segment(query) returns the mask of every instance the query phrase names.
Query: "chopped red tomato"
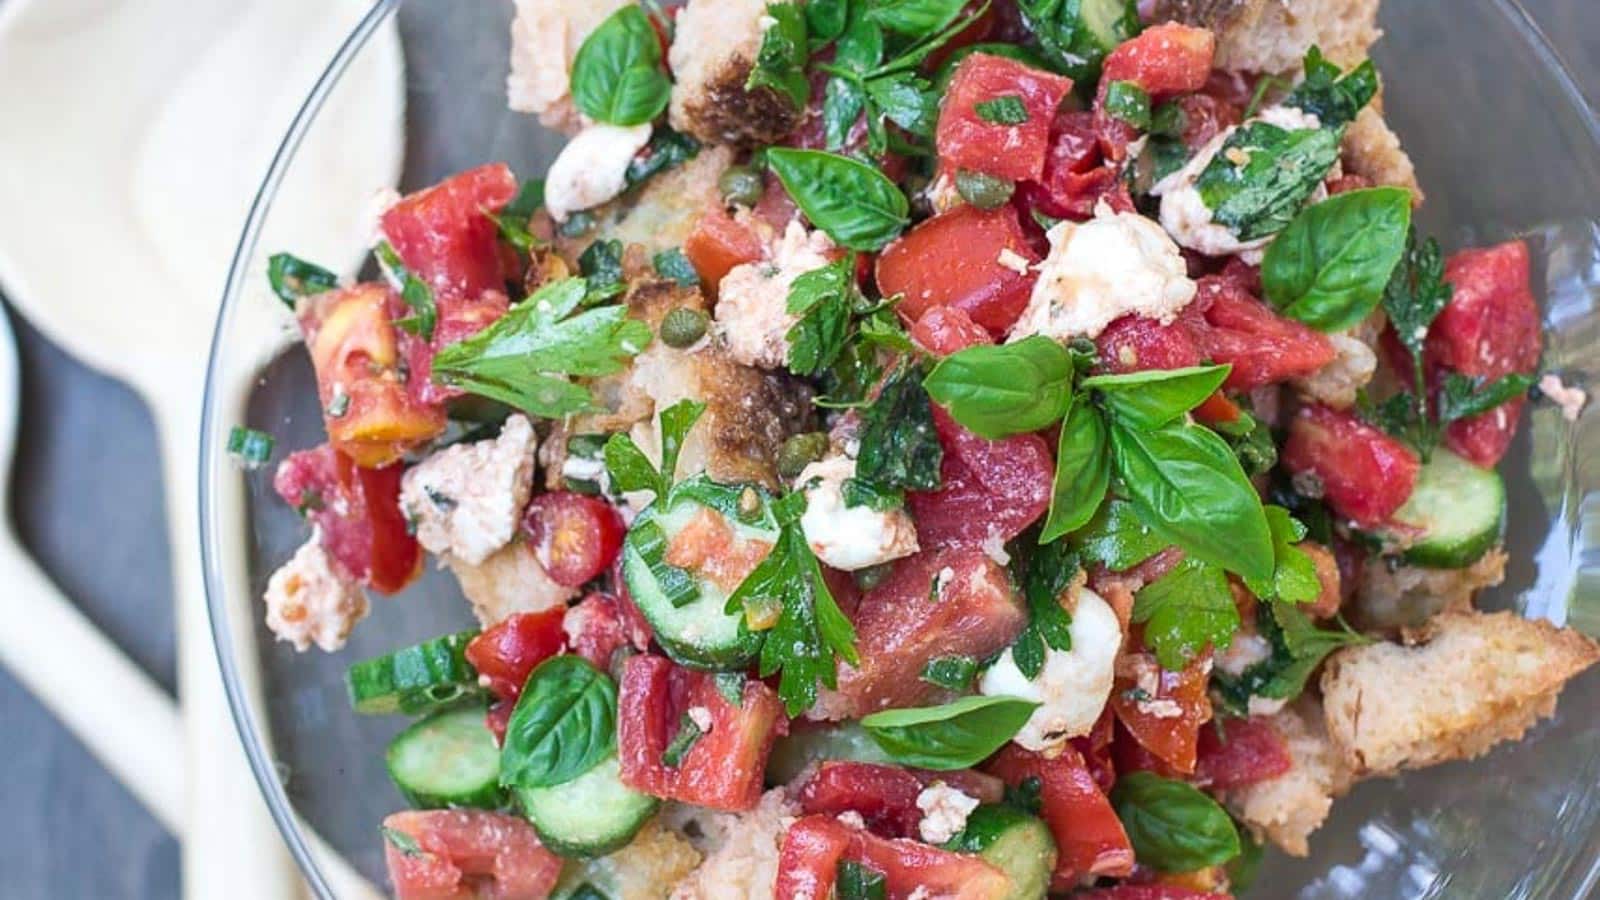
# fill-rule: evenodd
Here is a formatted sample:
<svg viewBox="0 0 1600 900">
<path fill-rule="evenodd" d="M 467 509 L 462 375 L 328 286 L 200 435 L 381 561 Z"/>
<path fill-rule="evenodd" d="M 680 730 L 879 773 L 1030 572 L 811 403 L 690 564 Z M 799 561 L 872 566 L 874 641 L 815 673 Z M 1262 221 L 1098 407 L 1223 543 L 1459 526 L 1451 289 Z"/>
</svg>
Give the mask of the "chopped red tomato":
<svg viewBox="0 0 1600 900">
<path fill-rule="evenodd" d="M 1178 772 L 1189 774 L 1195 770 L 1197 746 L 1201 726 L 1211 718 L 1212 710 L 1206 690 L 1211 662 L 1208 654 L 1200 654 L 1178 673 L 1161 669 L 1151 653 L 1128 654 L 1127 671 L 1143 674 L 1141 679 L 1130 674 L 1116 678 L 1110 703 L 1118 719 L 1141 745 Z"/>
<path fill-rule="evenodd" d="M 529 675 L 538 664 L 562 651 L 567 640 L 562 623 L 567 611 L 559 607 L 536 613 L 515 613 L 473 638 L 465 650 L 465 656 L 479 674 L 489 679 L 489 690 L 501 699 L 514 699 L 518 697 Z"/>
<path fill-rule="evenodd" d="M 443 408 L 428 405 L 408 391 L 407 379 L 402 377 L 401 348 L 391 318 L 391 305 L 401 302 L 385 285 L 368 283 L 315 295 L 299 305 L 299 320 L 317 376 L 319 398 L 330 443 L 362 466 L 379 467 L 397 461 L 407 450 L 436 436 L 446 427 Z"/>
<path fill-rule="evenodd" d="M 907 493 L 907 505 L 916 520 L 920 544 L 925 548 L 966 546 L 975 547 L 996 540 L 1009 541 L 1045 513 L 1049 503 L 1054 465 L 1048 445 L 1037 435 L 1019 435 L 996 441 L 987 441 L 965 430 L 937 405 L 933 407 L 934 420 L 945 453 L 941 465 L 941 488 L 935 491 Z"/>
<path fill-rule="evenodd" d="M 560 876 L 563 860 L 543 846 L 531 825 L 521 818 L 492 811 L 462 810 L 405 811 L 384 818 L 383 829 L 397 833 L 385 839 L 385 858 L 397 900 L 471 900 L 475 898 L 502 898 L 506 900 L 534 900 L 548 896 Z"/>
<path fill-rule="evenodd" d="M 910 336 L 915 343 L 936 356 L 946 356 L 971 346 L 993 344 L 994 340 L 987 330 L 973 321 L 969 315 L 961 308 L 937 306 L 929 309 L 920 316 L 910 330 Z"/>
<path fill-rule="evenodd" d="M 1026 623 L 1026 615 L 1003 570 L 978 548 L 923 552 L 895 562 L 889 573 L 863 596 L 854 615 L 860 666 L 840 666 L 837 691 L 828 693 L 820 702 L 829 719 L 854 718 L 883 708 L 914 706 L 926 699 L 934 688 L 919 678 L 925 663 L 937 656 L 966 655 L 984 659 L 1008 646 Z"/>
<path fill-rule="evenodd" d="M 518 189 L 515 177 L 505 163 L 492 163 L 459 173 L 431 187 L 402 198 L 381 215 L 380 227 L 407 268 L 432 286 L 436 299 L 474 300 L 486 290 L 503 289 L 504 284 L 498 249 L 498 226 L 484 213 L 496 213 L 514 198 Z"/>
<path fill-rule="evenodd" d="M 1116 723 L 1115 715 L 1108 707 L 1104 710 L 1088 735 L 1072 739 L 1071 743 L 1081 756 L 1099 788 L 1108 795 L 1115 782 L 1117 773 L 1113 757 L 1113 751 Z"/>
<path fill-rule="evenodd" d="M 1146 749 L 1119 720 L 1115 726 L 1115 739 L 1111 748 L 1116 772 L 1119 776 L 1134 772 L 1150 772 L 1166 778 L 1183 780 L 1186 776 Z"/>
<path fill-rule="evenodd" d="M 618 743 L 622 780 L 631 787 L 663 798 L 729 811 L 751 810 L 759 801 L 768 754 L 780 730 L 786 726 L 780 700 L 772 689 L 757 681 L 745 681 L 741 703 L 735 707 L 722 695 L 712 674 L 680 668 L 661 656 L 641 655 L 628 659 L 619 689 Z M 687 709 L 701 707 L 711 715 L 712 728 L 696 739 L 675 767 L 667 765 L 661 757 L 680 730 Z"/>
<path fill-rule="evenodd" d="M 629 615 L 619 598 L 603 593 L 588 594 L 581 602 L 566 611 L 563 627 L 568 634 L 573 653 L 583 657 L 601 671 L 609 671 L 616 650 L 629 646 L 642 651 L 648 648 L 651 637 L 648 627 L 642 628 Z"/>
<path fill-rule="evenodd" d="M 1034 210 L 1057 219 L 1083 220 L 1089 218 L 1100 201 L 1105 200 L 1116 211 L 1132 211 L 1134 207 L 1117 165 L 1107 163 L 1101 149 L 1095 114 L 1090 111 L 1060 111 L 1052 125 L 1050 145 L 1042 181 L 1020 184 L 1016 199 L 1030 213 Z"/>
<path fill-rule="evenodd" d="M 916 775 L 899 766 L 843 761 L 828 761 L 822 763 L 800 789 L 799 802 L 804 813 L 835 816 L 846 811 L 858 812 L 873 832 L 890 837 L 915 837 L 922 814 L 915 802 L 924 785 Z"/>
<path fill-rule="evenodd" d="M 1182 141 L 1191 149 L 1198 149 L 1228 127 L 1239 124 L 1241 120 L 1241 110 L 1226 100 L 1208 93 L 1198 93 L 1181 96 L 1174 101 L 1183 115 Z"/>
<path fill-rule="evenodd" d="M 887 900 L 908 900 L 912 895 L 967 900 L 999 900 L 1009 895 L 1010 881 L 1003 872 L 974 855 L 951 852 L 912 840 L 883 838 L 866 831 L 852 829 L 828 815 L 808 815 L 795 822 L 785 835 L 779 858 L 775 894 L 776 900 L 796 900 L 831 897 L 840 861 L 856 861 L 884 876 Z"/>
<path fill-rule="evenodd" d="M 1515 435 L 1526 398 L 1518 397 L 1482 414 L 1452 421 L 1445 429 L 1445 444 L 1452 451 L 1481 467 L 1493 468 L 1507 451 Z"/>
<path fill-rule="evenodd" d="M 1195 782 L 1199 786 L 1222 790 L 1233 789 L 1277 777 L 1288 771 L 1293 762 L 1284 739 L 1266 718 L 1234 719 L 1220 720 L 1216 726 L 1202 729 L 1199 743 Z"/>
<path fill-rule="evenodd" d="M 1020 61 L 976 52 L 963 60 L 955 71 L 940 112 L 936 140 L 942 168 L 951 172 L 967 169 L 1011 180 L 1037 180 L 1042 176 L 1051 123 L 1059 106 L 1073 84 L 1070 79 L 1028 66 Z M 1008 102 L 1012 97 L 1024 110 L 1013 125 L 985 105 L 994 101 Z"/>
<path fill-rule="evenodd" d="M 683 245 L 683 251 L 700 276 L 703 288 L 713 298 L 722 279 L 737 265 L 759 261 L 763 255 L 763 247 L 755 232 L 736 222 L 719 206 L 708 209 L 701 217 Z"/>
<path fill-rule="evenodd" d="M 475 335 L 499 319 L 509 308 L 509 299 L 502 291 L 490 289 L 473 299 L 445 298 L 437 301 L 437 320 L 431 341 L 402 330 L 399 335 L 400 346 L 407 363 L 406 387 L 416 402 L 436 408 L 467 393 L 459 388 L 436 383 L 432 377 L 432 359 L 441 348 Z M 397 320 L 412 314 L 397 295 L 391 294 L 389 304 L 390 317 Z"/>
<path fill-rule="evenodd" d="M 1243 414 L 1241 407 L 1220 391 L 1214 393 L 1193 410 L 1196 420 L 1208 425 L 1228 424 L 1238 421 Z"/>
<path fill-rule="evenodd" d="M 422 553 L 400 510 L 399 496 L 403 467 L 400 463 L 377 469 L 359 468 L 351 458 L 326 445 L 293 453 L 278 468 L 274 481 L 275 491 L 290 505 L 319 527 L 322 545 L 357 581 L 381 593 L 392 594 L 406 587 L 420 572 Z"/>
<path fill-rule="evenodd" d="M 877 259 L 875 280 L 884 296 L 904 295 L 897 309 L 908 323 L 917 321 L 929 308 L 945 307 L 959 308 L 997 337 L 1005 335 L 1026 308 L 1037 275 L 1030 268 L 1041 260 L 1021 227 L 1015 209 L 1008 205 L 987 212 L 965 204 L 924 221 L 887 247 Z"/>
<path fill-rule="evenodd" d="M 1101 364 L 1108 372 L 1121 373 L 1158 369 L 1176 369 L 1199 365 L 1205 359 L 1186 322 L 1180 321 L 1164 326 L 1157 320 L 1135 315 L 1127 315 L 1112 321 L 1095 340 Z"/>
<path fill-rule="evenodd" d="M 1195 339 L 1205 357 L 1233 366 L 1225 385 L 1227 389 L 1241 391 L 1312 374 L 1333 360 L 1337 353 L 1325 336 L 1296 321 L 1281 316 L 1244 290 L 1236 279 L 1220 276 L 1206 276 L 1198 279 L 1198 294 L 1183 319 L 1191 324 Z"/>
<path fill-rule="evenodd" d="M 570 587 L 577 587 L 600 575 L 617 558 L 626 529 L 619 513 L 612 505 L 599 498 L 571 491 L 554 491 L 537 495 L 531 501 L 524 515 L 522 528 L 539 563 L 556 583 Z"/>
<path fill-rule="evenodd" d="M 1154 99 L 1201 90 L 1210 78 L 1215 47 L 1215 38 L 1210 30 L 1176 23 L 1162 23 L 1149 28 L 1115 48 L 1104 60 L 1100 83 L 1102 92 L 1113 81 L 1130 81 L 1140 86 Z"/>
<path fill-rule="evenodd" d="M 1029 779 L 1038 778 L 1042 805 L 1041 816 L 1053 834 L 1059 854 L 1052 880 L 1052 890 L 1071 890 L 1090 877 L 1123 877 L 1133 870 L 1134 854 L 1122 825 L 1104 792 L 1100 789 L 1078 752 L 1069 746 L 1053 759 L 1009 743 L 988 764 L 986 768 L 1014 787 Z"/>
<path fill-rule="evenodd" d="M 1293 422 L 1281 458 L 1288 471 L 1299 477 L 1311 476 L 1320 483 L 1324 499 L 1336 513 L 1368 528 L 1383 523 L 1407 500 L 1415 484 L 1420 464 L 1414 452 L 1404 444 L 1352 415 L 1317 405 L 1304 406 Z"/>
<path fill-rule="evenodd" d="M 1168 885 L 1125 885 L 1127 884 L 1081 892 L 1073 895 L 1076 900 L 1233 900 L 1230 894 L 1195 890 L 1183 887 Z"/>
</svg>

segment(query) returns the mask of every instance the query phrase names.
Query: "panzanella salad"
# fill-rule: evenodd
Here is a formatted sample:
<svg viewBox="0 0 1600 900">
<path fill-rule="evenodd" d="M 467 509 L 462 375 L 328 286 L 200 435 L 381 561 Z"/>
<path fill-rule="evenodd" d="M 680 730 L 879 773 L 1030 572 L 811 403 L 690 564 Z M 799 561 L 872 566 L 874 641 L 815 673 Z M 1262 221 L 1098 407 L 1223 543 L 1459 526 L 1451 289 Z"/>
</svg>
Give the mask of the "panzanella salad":
<svg viewBox="0 0 1600 900">
<path fill-rule="evenodd" d="M 621 0 L 520 0 L 512 28 L 511 105 L 572 136 L 543 179 L 491 162 L 399 199 L 381 214 L 374 280 L 351 284 L 288 253 L 272 258 L 271 284 L 295 315 L 315 368 L 328 442 L 280 461 L 274 485 L 312 534 L 266 586 L 266 622 L 283 641 L 335 651 L 368 610 L 367 592 L 400 592 L 431 556 L 454 573 L 481 626 L 351 665 L 347 689 L 357 713 L 415 717 L 388 748 L 387 769 L 406 804 L 377 829 L 400 898 L 640 898 L 1218 898 L 1246 889 L 1264 843 L 1304 856 L 1332 801 L 1359 780 L 1480 754 L 1552 712 L 1561 685 L 1600 656 L 1576 631 L 1473 608 L 1474 593 L 1502 581 L 1505 486 L 1497 472 L 1537 379 L 1574 416 L 1585 398 L 1540 368 L 1541 322 L 1522 241 L 1446 252 L 1412 220 L 1424 197 L 1380 111 L 1371 2 L 1124 3 L 1119 0 L 693 0 L 672 11 Z M 240 431 L 235 450 L 257 464 L 272 455 L 270 436 Z"/>
</svg>

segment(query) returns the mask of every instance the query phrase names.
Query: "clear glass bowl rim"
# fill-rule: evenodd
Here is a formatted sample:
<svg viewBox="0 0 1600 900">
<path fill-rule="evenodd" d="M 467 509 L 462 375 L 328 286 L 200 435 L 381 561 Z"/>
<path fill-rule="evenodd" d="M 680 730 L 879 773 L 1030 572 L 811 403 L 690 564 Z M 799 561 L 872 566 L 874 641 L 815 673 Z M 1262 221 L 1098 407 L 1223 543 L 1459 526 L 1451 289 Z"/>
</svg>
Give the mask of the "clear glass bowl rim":
<svg viewBox="0 0 1600 900">
<path fill-rule="evenodd" d="M 294 159 L 299 146 L 349 65 L 405 0 L 375 0 L 332 57 L 295 116 L 271 163 L 253 200 L 228 271 L 209 351 L 200 432 L 198 511 L 202 544 L 201 553 L 211 633 L 231 714 L 252 771 L 278 829 L 314 893 L 322 900 L 337 900 L 303 833 L 250 705 L 233 653 L 225 579 L 219 560 L 223 531 L 215 486 L 227 475 L 227 462 L 216 425 L 221 358 L 231 314 L 240 300 L 261 230 L 279 186 Z M 1571 70 L 1520 0 L 1489 0 L 1542 62 L 1568 105 L 1578 113 L 1596 153 L 1600 153 L 1600 117 L 1572 75 Z M 1579 896 L 1588 896 L 1600 882 L 1600 858 L 1596 858 L 1582 878 Z"/>
</svg>

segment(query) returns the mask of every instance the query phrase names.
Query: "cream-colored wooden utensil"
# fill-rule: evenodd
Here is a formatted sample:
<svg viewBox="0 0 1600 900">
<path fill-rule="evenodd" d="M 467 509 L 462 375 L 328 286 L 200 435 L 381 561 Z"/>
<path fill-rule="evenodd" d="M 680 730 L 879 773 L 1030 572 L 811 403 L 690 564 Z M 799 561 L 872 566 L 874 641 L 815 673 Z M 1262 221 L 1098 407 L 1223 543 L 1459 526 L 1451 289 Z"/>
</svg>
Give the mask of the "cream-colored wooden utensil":
<svg viewBox="0 0 1600 900">
<path fill-rule="evenodd" d="M 271 153 L 317 74 L 370 4 L 354 0 L 232 0 L 199 4 L 183 0 L 9 0 L 0 7 L 0 107 L 7 115 L 0 149 L 0 282 L 19 310 L 58 343 L 92 366 L 131 383 L 151 406 L 161 436 L 175 581 L 187 778 L 183 867 L 184 894 L 196 898 L 286 898 L 301 888 L 247 769 L 223 695 L 208 626 L 199 556 L 197 501 L 199 410 L 209 332 L 234 242 Z M 397 35 L 391 23 L 345 77 L 318 130 L 301 150 L 303 180 L 284 185 L 272 225 L 311 258 L 354 261 L 365 246 L 370 227 L 363 219 L 372 194 L 397 180 L 403 132 L 403 75 Z M 341 897 L 373 893 L 337 859 L 323 860 Z M 229 350 L 264 357 L 287 333 L 281 324 L 261 330 L 262 347 Z M 252 657 L 239 659 L 248 690 L 259 690 Z M 235 611 L 238 621 L 260 614 L 247 606 Z M 55 686 L 36 685 L 52 701 Z"/>
</svg>

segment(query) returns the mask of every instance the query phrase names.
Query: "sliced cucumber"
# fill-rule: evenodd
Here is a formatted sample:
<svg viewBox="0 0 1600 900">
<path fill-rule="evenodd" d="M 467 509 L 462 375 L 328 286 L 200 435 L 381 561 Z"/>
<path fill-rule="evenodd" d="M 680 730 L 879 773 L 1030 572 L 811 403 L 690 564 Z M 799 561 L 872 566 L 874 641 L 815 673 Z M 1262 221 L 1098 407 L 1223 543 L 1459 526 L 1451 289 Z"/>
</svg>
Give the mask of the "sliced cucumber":
<svg viewBox="0 0 1600 900">
<path fill-rule="evenodd" d="M 969 814 L 964 830 L 945 845 L 945 849 L 976 854 L 1008 875 L 1012 888 L 1006 900 L 1038 900 L 1046 895 L 1058 852 L 1050 830 L 1041 820 L 1012 806 L 984 804 Z"/>
<path fill-rule="evenodd" d="M 713 583 L 664 562 L 665 547 L 703 509 L 723 517 L 737 537 L 775 542 L 779 531 L 765 512 L 753 521 L 744 521 L 736 510 L 741 489 L 703 481 L 686 483 L 673 490 L 670 504 L 664 511 L 651 508 L 642 513 L 628 534 L 623 551 L 623 575 L 630 595 L 652 627 L 657 641 L 677 663 L 696 668 L 719 670 L 743 669 L 756 658 L 764 636 L 747 628 L 742 614 L 725 612 L 729 594 Z"/>
<path fill-rule="evenodd" d="M 346 672 L 347 693 L 355 712 L 366 714 L 426 714 L 455 704 L 465 698 L 480 694 L 476 672 L 464 657 L 465 647 L 478 632 L 467 631 L 441 637 L 379 657 L 355 663 Z"/>
<path fill-rule="evenodd" d="M 609 853 L 627 844 L 659 807 L 659 799 L 628 787 L 620 780 L 620 760 L 614 754 L 571 782 L 544 788 L 518 788 L 516 795 L 524 813 L 534 826 L 542 841 L 553 851 L 564 856 L 591 857 Z"/>
<path fill-rule="evenodd" d="M 386 755 L 387 767 L 391 778 L 411 806 L 424 809 L 456 807 L 500 808 L 507 799 L 499 784 L 499 748 L 484 719 L 484 709 L 475 705 L 468 705 L 435 714 L 408 727 L 391 742 Z"/>
<path fill-rule="evenodd" d="M 1079 15 L 1083 28 L 1074 35 L 1073 44 L 1083 55 L 1096 61 L 1125 41 L 1134 36 L 1138 30 L 1137 10 L 1129 0 L 1082 0 Z"/>
<path fill-rule="evenodd" d="M 1422 566 L 1438 568 L 1459 568 L 1472 564 L 1500 540 L 1506 501 L 1503 481 L 1496 472 L 1476 466 L 1441 447 L 1421 469 L 1412 494 L 1393 517 L 1394 522 L 1420 532 L 1402 554 L 1405 561 Z"/>
<path fill-rule="evenodd" d="M 891 763 L 891 759 L 858 722 L 850 721 L 826 727 L 808 728 L 793 728 L 789 734 L 776 739 L 768 761 L 767 778 L 772 784 L 788 784 L 813 763 L 829 760 L 881 763 Z"/>
</svg>

